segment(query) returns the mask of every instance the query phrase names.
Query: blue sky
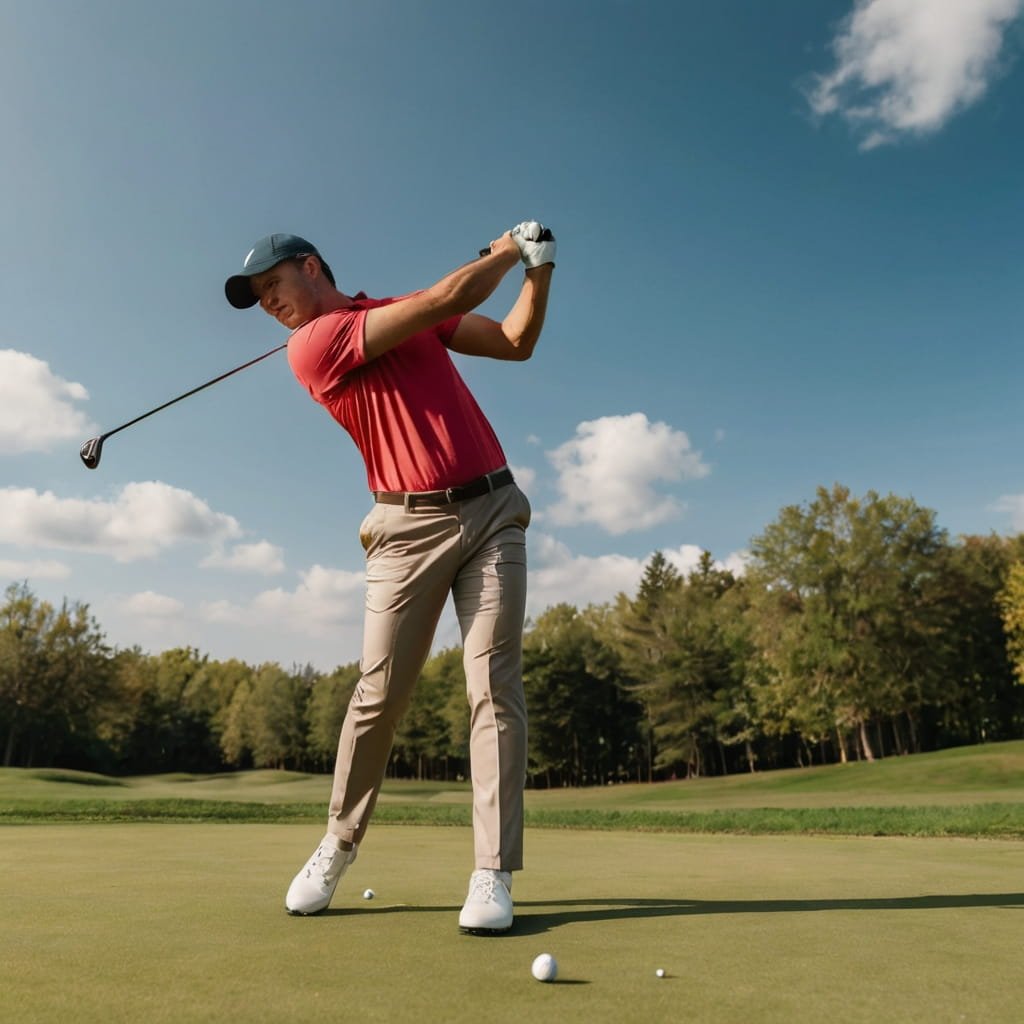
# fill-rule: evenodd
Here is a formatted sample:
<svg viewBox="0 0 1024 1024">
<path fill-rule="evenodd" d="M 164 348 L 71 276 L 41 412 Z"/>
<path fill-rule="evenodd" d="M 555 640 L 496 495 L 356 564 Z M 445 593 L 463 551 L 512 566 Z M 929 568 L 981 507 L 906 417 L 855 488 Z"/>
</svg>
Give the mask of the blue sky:
<svg viewBox="0 0 1024 1024">
<path fill-rule="evenodd" d="M 1023 0 L 813 0 L 682 2 L 289 2 L 192 1 L 172 4 L 12 0 L 0 15 L 0 224 L 6 244 L 0 336 L 0 581 L 26 580 L 41 598 L 87 602 L 112 643 L 154 651 L 189 644 L 215 657 L 332 666 L 359 658 L 363 565 L 356 531 L 369 506 L 364 470 L 351 441 L 293 380 L 281 354 L 110 439 L 95 473 L 78 461 L 79 444 L 283 342 L 282 328 L 260 312 L 231 310 L 221 287 L 258 236 L 291 230 L 317 242 L 345 290 L 388 296 L 429 285 L 519 219 L 537 218 L 554 227 L 560 250 L 547 326 L 534 359 L 522 365 L 458 359 L 532 501 L 530 612 L 563 600 L 581 606 L 633 590 L 652 551 L 662 550 L 685 570 L 703 548 L 731 567 L 782 506 L 810 500 L 819 484 L 905 495 L 932 509 L 951 535 L 1024 530 L 1022 296 Z M 517 293 L 514 274 L 481 311 L 501 318 Z M 447 613 L 437 643 L 458 637 Z"/>
</svg>

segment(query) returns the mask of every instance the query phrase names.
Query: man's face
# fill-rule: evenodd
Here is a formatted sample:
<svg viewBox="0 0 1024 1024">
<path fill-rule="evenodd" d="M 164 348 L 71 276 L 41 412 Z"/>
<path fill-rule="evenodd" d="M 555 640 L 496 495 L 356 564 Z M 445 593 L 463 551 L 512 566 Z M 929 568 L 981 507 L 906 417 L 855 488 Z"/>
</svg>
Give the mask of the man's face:
<svg viewBox="0 0 1024 1024">
<path fill-rule="evenodd" d="M 313 265 L 307 260 L 287 260 L 262 273 L 253 276 L 250 280 L 253 293 L 257 296 L 261 308 L 291 330 L 296 329 L 318 314 L 318 309 L 315 279 L 311 271 Z"/>
</svg>

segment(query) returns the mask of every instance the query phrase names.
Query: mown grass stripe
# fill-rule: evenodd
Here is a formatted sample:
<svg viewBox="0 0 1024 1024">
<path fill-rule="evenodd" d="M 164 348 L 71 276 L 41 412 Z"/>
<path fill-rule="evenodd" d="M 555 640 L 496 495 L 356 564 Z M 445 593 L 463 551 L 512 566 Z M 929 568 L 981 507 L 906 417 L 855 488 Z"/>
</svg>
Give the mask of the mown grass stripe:
<svg viewBox="0 0 1024 1024">
<path fill-rule="evenodd" d="M 991 803 L 954 806 L 791 808 L 743 808 L 708 811 L 644 811 L 544 809 L 527 811 L 526 823 L 531 828 L 655 832 L 726 833 L 755 835 L 778 834 L 804 834 L 898 836 L 951 836 L 1024 839 L 1024 804 Z M 323 821 L 323 805 L 308 803 L 291 804 L 175 799 L 130 801 L 81 800 L 69 801 L 11 801 L 0 805 L 0 824 L 139 822 L 197 823 L 313 823 Z M 472 809 L 463 805 L 431 805 L 381 804 L 377 809 L 374 820 L 382 824 L 470 826 Z"/>
</svg>

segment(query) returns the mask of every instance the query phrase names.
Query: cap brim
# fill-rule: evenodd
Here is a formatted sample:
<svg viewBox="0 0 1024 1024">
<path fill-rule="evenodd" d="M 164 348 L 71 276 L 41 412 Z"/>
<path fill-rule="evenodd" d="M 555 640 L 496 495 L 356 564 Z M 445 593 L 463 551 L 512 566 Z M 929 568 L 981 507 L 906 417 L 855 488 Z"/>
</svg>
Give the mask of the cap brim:
<svg viewBox="0 0 1024 1024">
<path fill-rule="evenodd" d="M 225 286 L 225 294 L 228 301 L 233 307 L 240 309 L 247 309 L 257 304 L 257 299 L 252 290 L 250 278 L 245 275 L 235 275 L 227 279 Z"/>
</svg>

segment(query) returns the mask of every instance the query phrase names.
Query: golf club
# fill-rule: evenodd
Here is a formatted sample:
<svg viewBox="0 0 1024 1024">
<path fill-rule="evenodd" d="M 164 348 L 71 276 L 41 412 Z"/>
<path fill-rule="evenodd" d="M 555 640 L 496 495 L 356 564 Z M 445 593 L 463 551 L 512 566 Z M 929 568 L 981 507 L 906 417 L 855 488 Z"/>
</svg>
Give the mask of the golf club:
<svg viewBox="0 0 1024 1024">
<path fill-rule="evenodd" d="M 80 456 L 85 466 L 90 469 L 97 469 L 101 458 L 103 442 L 111 436 L 172 405 L 254 364 L 287 347 L 287 342 L 229 371 L 105 433 L 86 441 L 80 448 Z M 481 257 L 490 255 L 490 247 L 478 250 Z"/>
<path fill-rule="evenodd" d="M 113 435 L 170 406 L 262 360 L 287 347 L 287 342 L 227 372 L 222 374 L 191 390 L 105 433 L 86 441 L 80 449 L 80 456 L 85 466 L 90 469 L 96 469 L 100 461 L 104 441 Z"/>
<path fill-rule="evenodd" d="M 549 241 L 553 239 L 552 232 L 547 228 L 543 228 L 537 240 L 540 241 Z M 479 256 L 484 257 L 491 254 L 491 247 L 479 249 Z"/>
</svg>

